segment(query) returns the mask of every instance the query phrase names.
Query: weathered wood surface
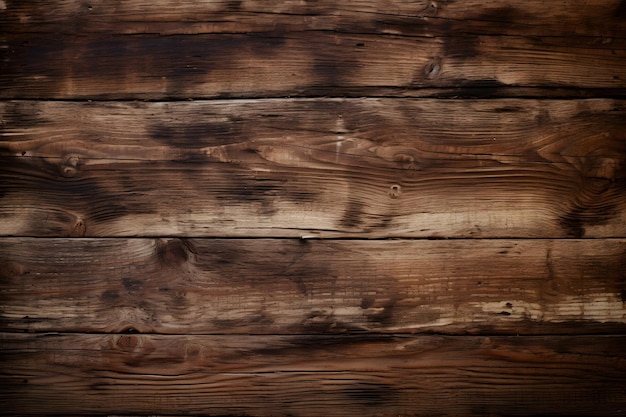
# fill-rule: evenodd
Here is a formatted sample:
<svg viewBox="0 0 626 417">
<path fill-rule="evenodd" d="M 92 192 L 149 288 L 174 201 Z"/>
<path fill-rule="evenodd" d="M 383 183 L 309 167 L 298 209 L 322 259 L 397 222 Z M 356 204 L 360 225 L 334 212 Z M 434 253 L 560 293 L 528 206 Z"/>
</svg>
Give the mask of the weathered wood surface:
<svg viewBox="0 0 626 417">
<path fill-rule="evenodd" d="M 159 414 L 289 416 L 349 415 L 404 416 L 461 415 L 474 416 L 507 415 L 619 416 L 626 405 L 625 336 L 565 337 L 453 337 L 431 336 L 214 336 L 98 335 L 38 335 L 0 334 L 0 346 L 3 350 L 0 383 L 4 404 L 0 413 L 49 414 L 51 410 L 64 415 Z"/>
<path fill-rule="evenodd" d="M 626 239 L 568 240 L 402 240 L 380 241 L 359 240 L 221 239 L 64 239 L 6 238 L 0 240 L 0 329 L 4 331 L 128 332 L 180 334 L 236 333 L 273 334 L 300 334 L 357 332 L 440 332 L 452 334 L 563 334 L 618 333 L 626 331 Z"/>
<path fill-rule="evenodd" d="M 370 1 L 344 0 L 340 1 L 320 0 L 310 2 L 253 0 L 182 0 L 171 2 L 128 0 L 113 4 L 100 0 L 85 2 L 78 0 L 46 0 L 12 1 L 5 1 L 0 16 L 0 23 L 6 33 L 34 32 L 39 33 L 61 33 L 82 35 L 88 33 L 156 34 L 241 33 L 270 32 L 278 30 L 293 32 L 318 30 L 415 36 L 436 36 L 456 34 L 477 34 L 532 36 L 552 36 L 624 38 L 626 27 L 626 7 L 622 0 L 570 0 L 557 4 L 540 0 L 517 2 L 502 0 L 433 1 L 421 0 L 409 2 L 402 0 Z"/>
<path fill-rule="evenodd" d="M 131 1 L 113 5 L 103 2 L 63 1 L 53 5 L 41 0 L 33 2 L 5 1 L 0 20 L 4 27 L 0 65 L 0 98 L 177 98 L 244 97 L 401 95 L 425 88 L 457 89 L 444 94 L 474 94 L 467 89 L 541 87 L 540 91 L 525 90 L 525 94 L 554 94 L 544 88 L 601 89 L 603 95 L 626 94 L 626 6 L 615 0 L 596 2 L 575 1 L 556 7 L 550 2 L 534 1 L 511 5 L 511 1 L 471 2 L 347 2 L 343 5 L 336 2 L 186 2 L 169 6 L 158 2 Z M 561 90 L 558 94 L 580 94 Z"/>
<path fill-rule="evenodd" d="M 449 38 L 409 38 L 392 35 L 303 33 L 255 35 L 242 34 L 150 36 L 140 35 L 101 38 L 52 36 L 34 38 L 30 35 L 14 36 L 3 50 L 4 59 L 0 63 L 0 98 L 93 98 L 106 99 L 139 98 L 151 99 L 235 97 L 333 96 L 396 95 L 393 89 L 408 90 L 433 87 L 459 88 L 556 87 L 609 89 L 605 94 L 618 93 L 623 95 L 626 88 L 626 39 L 614 39 L 610 45 L 588 40 L 572 45 L 569 38 L 527 38 L 484 36 Z"/>
<path fill-rule="evenodd" d="M 79 415 L 434 416 L 618 416 L 626 409 L 626 100 L 626 1 L 617 0 L 524 1 L 350 1 L 198 0 L 162 1 L 0 0 L 0 333 L 0 415 Z"/>
<path fill-rule="evenodd" d="M 0 102 L 3 123 L 0 133 L 0 216 L 0 234 L 20 236 L 182 236 L 341 237 L 620 237 L 626 234 L 626 106 L 624 100 L 525 100 L 295 99 L 158 103 Z"/>
</svg>

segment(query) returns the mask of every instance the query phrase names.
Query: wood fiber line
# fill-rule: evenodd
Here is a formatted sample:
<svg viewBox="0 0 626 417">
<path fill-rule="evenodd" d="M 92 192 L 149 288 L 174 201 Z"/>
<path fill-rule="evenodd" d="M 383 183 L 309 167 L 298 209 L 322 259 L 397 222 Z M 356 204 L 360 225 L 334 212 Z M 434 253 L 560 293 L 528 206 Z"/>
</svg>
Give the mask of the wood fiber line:
<svg viewBox="0 0 626 417">
<path fill-rule="evenodd" d="M 18 101 L 0 103 L 0 214 L 5 220 L 0 225 L 2 235 L 26 236 L 196 236 L 275 237 L 543 237 L 620 237 L 626 234 L 626 165 L 625 106 L 622 100 L 601 99 L 581 100 L 295 99 L 277 100 L 209 101 L 165 103 L 97 103 Z"/>
<path fill-rule="evenodd" d="M 626 329 L 626 241 L 620 239 L 602 240 L 538 240 L 378 241 L 360 240 L 316 241 L 261 239 L 66 239 L 0 238 L 0 330 L 23 332 L 131 332 L 177 334 L 229 333 L 282 334 L 368 332 L 436 332 L 452 334 L 558 334 L 620 333 Z"/>
<path fill-rule="evenodd" d="M 43 415 L 53 411 L 64 414 L 152 414 L 294 416 L 345 415 L 412 416 L 419 415 L 495 415 L 526 416 L 530 415 L 617 416 L 626 404 L 624 336 L 586 337 L 467 337 L 362 335 L 358 336 L 190 336 L 106 335 L 36 335 L 0 334 L 0 346 L 3 350 L 0 380 L 4 402 L 0 414 Z"/>
</svg>

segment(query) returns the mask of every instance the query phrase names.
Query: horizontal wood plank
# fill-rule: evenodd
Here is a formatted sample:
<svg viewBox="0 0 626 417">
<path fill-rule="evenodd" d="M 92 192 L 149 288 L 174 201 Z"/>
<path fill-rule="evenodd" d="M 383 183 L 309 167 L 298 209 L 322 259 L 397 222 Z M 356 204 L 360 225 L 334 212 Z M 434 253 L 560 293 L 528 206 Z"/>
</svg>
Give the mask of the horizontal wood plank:
<svg viewBox="0 0 626 417">
<path fill-rule="evenodd" d="M 549 415 L 587 416 L 619 416 L 626 405 L 624 336 L 584 337 L 524 337 L 358 336 L 348 337 L 316 336 L 194 336 L 176 337 L 141 335 L 35 335 L 1 334 L 0 397 L 3 403 L 0 414 L 40 415 L 63 414 L 111 415 L 116 414 L 303 416 L 335 415 L 398 416 L 465 415 L 470 416 L 502 415 L 505 409 L 508 416 Z"/>
<path fill-rule="evenodd" d="M 606 99 L 580 100 L 294 99 L 201 101 L 168 103 L 103 103 L 18 101 L 0 103 L 1 126 L 0 133 L 0 234 L 17 236 L 114 236 L 357 237 L 617 237 L 626 236 L 626 101 Z"/>
<path fill-rule="evenodd" d="M 130 0 L 114 4 L 101 0 L 86 2 L 78 0 L 31 0 L 27 2 L 6 1 L 0 13 L 0 23 L 6 33 L 36 32 L 57 34 L 114 33 L 134 34 L 147 33 L 164 35 L 210 33 L 253 33 L 279 30 L 292 32 L 318 30 L 353 33 L 395 34 L 409 36 L 438 36 L 452 33 L 539 36 L 596 36 L 609 38 L 624 38 L 626 8 L 621 0 L 571 0 L 557 4 L 538 0 L 515 2 L 507 0 L 430 1 L 422 0 L 408 2 L 401 0 L 372 1 L 322 0 L 311 2 L 287 2 L 260 0 L 180 0 L 175 2 Z"/>
<path fill-rule="evenodd" d="M 132 332 L 178 334 L 238 333 L 279 334 L 367 332 L 439 332 L 453 334 L 505 333 L 510 334 L 584 334 L 626 331 L 626 240 L 400 240 L 378 241 L 359 240 L 193 239 L 68 239 L 0 238 L 0 330 L 8 331 Z"/>
<path fill-rule="evenodd" d="M 80 36 L 12 35 L 2 49 L 4 57 L 0 63 L 0 98 L 55 98 L 144 99 L 316 96 L 359 96 L 389 94 L 390 89 L 410 90 L 433 87 L 456 88 L 556 87 L 609 89 L 622 95 L 626 87 L 626 39 L 615 39 L 608 45 L 595 38 L 573 42 L 568 38 L 527 38 L 479 35 L 438 38 L 410 38 L 394 35 L 342 34 L 323 32 L 299 32 L 283 34 L 215 34 L 158 36 L 152 35 Z"/>
<path fill-rule="evenodd" d="M 537 0 L 512 5 L 510 1 L 464 2 L 342 2 L 187 1 L 171 4 L 133 0 L 112 7 L 108 2 L 68 0 L 57 2 L 38 0 L 31 2 L 6 2 L 0 12 L 0 23 L 5 30 L 0 51 L 0 98 L 68 98 L 137 99 L 243 97 L 402 95 L 423 89 L 457 89 L 444 94 L 462 94 L 487 88 L 496 95 L 521 94 L 519 90 L 502 93 L 508 88 L 532 87 L 541 89 L 533 94 L 565 94 L 549 90 L 567 88 L 570 96 L 580 89 L 601 90 L 603 95 L 626 95 L 626 69 L 625 6 L 618 0 L 596 2 L 574 1 L 557 6 Z"/>
</svg>

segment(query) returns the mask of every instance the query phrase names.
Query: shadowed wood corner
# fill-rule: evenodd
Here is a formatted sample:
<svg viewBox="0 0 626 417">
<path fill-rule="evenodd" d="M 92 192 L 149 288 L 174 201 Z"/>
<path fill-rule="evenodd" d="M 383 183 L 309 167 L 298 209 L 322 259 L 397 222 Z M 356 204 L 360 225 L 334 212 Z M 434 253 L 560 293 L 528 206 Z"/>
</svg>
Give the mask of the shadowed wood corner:
<svg viewBox="0 0 626 417">
<path fill-rule="evenodd" d="M 0 285 L 0 415 L 5 416 L 519 416 L 626 416 L 626 26 L 626 3 L 619 0 L 549 2 L 539 1 L 310 1 L 210 0 L 156 1 L 0 0 Z"/>
</svg>

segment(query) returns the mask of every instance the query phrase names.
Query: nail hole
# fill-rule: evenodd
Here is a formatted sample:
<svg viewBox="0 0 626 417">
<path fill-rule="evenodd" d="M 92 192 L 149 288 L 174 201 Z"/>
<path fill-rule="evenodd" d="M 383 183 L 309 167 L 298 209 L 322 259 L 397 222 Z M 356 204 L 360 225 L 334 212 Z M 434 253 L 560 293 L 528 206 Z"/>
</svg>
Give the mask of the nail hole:
<svg viewBox="0 0 626 417">
<path fill-rule="evenodd" d="M 400 195 L 401 191 L 401 186 L 397 184 L 394 184 L 390 186 L 389 196 L 392 198 L 396 198 Z"/>
<path fill-rule="evenodd" d="M 432 61 L 427 64 L 424 68 L 424 72 L 428 78 L 434 78 L 438 76 L 441 70 L 441 63 L 439 58 L 434 58 Z"/>
</svg>

